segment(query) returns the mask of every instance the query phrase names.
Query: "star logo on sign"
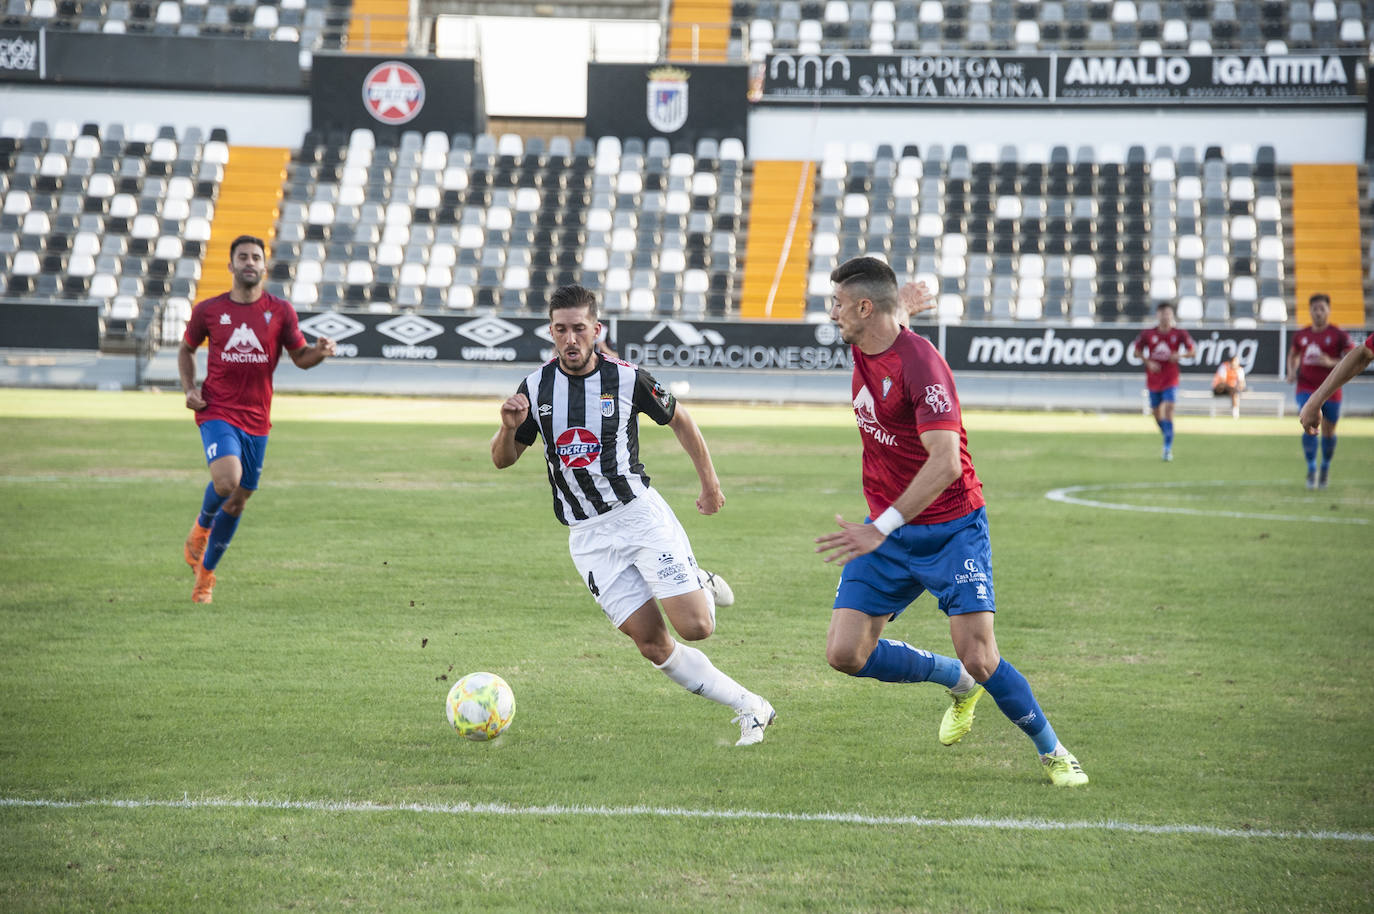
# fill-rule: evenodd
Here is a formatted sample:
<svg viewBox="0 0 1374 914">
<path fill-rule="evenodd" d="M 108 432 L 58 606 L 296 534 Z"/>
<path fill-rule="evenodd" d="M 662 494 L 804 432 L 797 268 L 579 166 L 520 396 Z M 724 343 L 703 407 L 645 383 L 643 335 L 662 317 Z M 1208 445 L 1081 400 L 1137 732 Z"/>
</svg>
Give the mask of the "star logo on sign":
<svg viewBox="0 0 1374 914">
<path fill-rule="evenodd" d="M 362 91 L 362 100 L 369 113 L 380 122 L 390 125 L 400 125 L 413 120 L 420 112 L 424 104 L 426 92 L 423 80 L 415 69 L 400 61 L 387 61 L 374 68 L 363 80 Z"/>
</svg>

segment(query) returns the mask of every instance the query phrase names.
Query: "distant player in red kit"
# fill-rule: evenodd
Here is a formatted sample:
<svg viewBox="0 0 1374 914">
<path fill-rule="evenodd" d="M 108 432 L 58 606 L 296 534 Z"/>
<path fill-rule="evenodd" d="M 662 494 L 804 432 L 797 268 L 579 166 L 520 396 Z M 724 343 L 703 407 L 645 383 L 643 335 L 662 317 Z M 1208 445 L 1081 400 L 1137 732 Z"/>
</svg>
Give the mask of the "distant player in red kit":
<svg viewBox="0 0 1374 914">
<path fill-rule="evenodd" d="M 184 544 L 184 558 L 196 573 L 192 602 L 211 603 L 216 567 L 233 536 L 247 500 L 258 487 L 270 425 L 273 374 L 283 349 L 300 369 L 311 368 L 335 353 L 335 341 L 321 336 L 312 347 L 306 344 L 292 304 L 265 292 L 266 252 L 263 240 L 245 234 L 232 241 L 229 267 L 234 279 L 231 291 L 200 302 L 193 308 L 178 354 L 178 369 L 187 407 L 195 412 L 211 477 L 204 494 L 202 508 Z M 196 349 L 208 339 L 207 375 L 202 385 L 196 385 Z"/>
<path fill-rule="evenodd" d="M 856 523 L 836 517 L 840 530 L 816 538 L 817 550 L 844 567 L 832 610 L 825 655 L 833 668 L 850 675 L 895 683 L 937 682 L 946 687 L 952 700 L 937 731 L 940 743 L 952 746 L 971 730 L 976 702 L 986 691 L 1004 714 L 1033 741 L 1047 775 L 1055 786 L 1080 786 L 1089 781 L 1078 762 L 1060 742 L 1022 674 L 999 654 L 993 628 L 995 601 L 989 532 L 981 484 L 969 455 L 958 396 L 949 366 L 930 342 L 903 326 L 907 314 L 921 310 L 916 301 L 928 295 L 914 285 L 899 290 L 893 270 L 878 258 L 860 257 L 842 264 L 830 274 L 835 289 L 830 315 L 853 354 L 852 399 L 862 445 L 862 481 L 870 522 Z M 956 659 L 880 637 L 885 627 L 924 591 L 929 591 L 947 616 Z"/>
<path fill-rule="evenodd" d="M 1299 420 L 1308 435 L 1315 435 L 1322 420 L 1321 410 L 1329 397 L 1347 382 L 1363 373 L 1374 360 L 1374 333 L 1371 333 L 1360 346 L 1356 346 L 1333 368 L 1328 376 L 1310 396 L 1300 409 Z"/>
<path fill-rule="evenodd" d="M 1296 381 L 1296 398 L 1300 411 L 1341 359 L 1354 345 L 1345 331 L 1330 323 L 1330 299 L 1325 293 L 1311 295 L 1309 302 L 1310 325 L 1294 334 L 1287 361 L 1287 379 L 1290 384 Z M 1320 405 L 1321 418 L 1320 427 L 1321 461 L 1319 469 L 1317 459 L 1318 435 L 1303 431 L 1302 444 L 1307 466 L 1307 489 L 1325 488 L 1328 483 L 1329 470 L 1336 446 L 1336 427 L 1340 414 L 1342 395 L 1338 385 Z"/>
<path fill-rule="evenodd" d="M 1147 386 L 1151 410 L 1163 437 L 1162 460 L 1172 461 L 1172 446 L 1174 435 L 1173 417 L 1180 374 L 1178 365 L 1180 358 L 1191 357 L 1196 353 L 1195 343 L 1187 332 L 1175 325 L 1175 311 L 1172 304 L 1162 302 L 1157 309 L 1157 326 L 1142 331 L 1132 344 L 1132 349 L 1145 359 Z"/>
</svg>

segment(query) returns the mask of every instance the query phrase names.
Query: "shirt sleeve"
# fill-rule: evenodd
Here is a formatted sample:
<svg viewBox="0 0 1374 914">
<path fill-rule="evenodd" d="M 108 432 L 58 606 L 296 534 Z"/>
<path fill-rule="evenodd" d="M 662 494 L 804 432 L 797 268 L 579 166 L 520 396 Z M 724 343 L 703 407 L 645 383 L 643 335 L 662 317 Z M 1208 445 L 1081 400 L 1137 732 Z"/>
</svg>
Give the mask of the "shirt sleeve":
<svg viewBox="0 0 1374 914">
<path fill-rule="evenodd" d="M 962 425 L 961 412 L 951 371 L 932 346 L 927 345 L 927 351 L 918 348 L 903 357 L 902 373 L 907 392 L 914 409 L 918 435 L 925 430 L 944 429 L 958 430 Z"/>
<path fill-rule="evenodd" d="M 1196 344 L 1190 334 L 1185 330 L 1180 329 L 1180 352 L 1184 351 L 1188 349 L 1195 348 Z"/>
<path fill-rule="evenodd" d="M 1364 345 L 1368 350 L 1374 351 L 1374 333 L 1371 333 L 1367 339 L 1365 340 Z"/>
<path fill-rule="evenodd" d="M 676 399 L 664 386 L 645 370 L 637 368 L 633 397 L 633 407 L 648 416 L 659 425 L 666 425 L 672 420 L 676 409 Z"/>
<path fill-rule="evenodd" d="M 529 395 L 527 381 L 521 381 L 516 393 L 525 395 L 530 404 L 530 409 L 525 420 L 516 429 L 514 435 L 516 442 L 529 447 L 536 441 L 539 431 L 539 425 L 535 414 L 537 407 L 533 399 Z"/>
<path fill-rule="evenodd" d="M 204 315 L 204 302 L 194 307 L 188 320 L 184 331 L 183 340 L 188 346 L 194 349 L 199 347 L 205 340 L 208 335 Z"/>
<path fill-rule="evenodd" d="M 1141 331 L 1131 344 L 1131 352 L 1140 352 L 1144 346 L 1146 331 Z"/>
<path fill-rule="evenodd" d="M 1343 328 L 1340 332 L 1339 343 L 1339 352 L 1343 354 L 1354 348 L 1354 343 L 1347 332 Z"/>
<path fill-rule="evenodd" d="M 299 327 L 299 319 L 294 307 L 287 303 L 283 302 L 283 322 L 279 338 L 287 352 L 293 352 L 308 344 Z"/>
</svg>

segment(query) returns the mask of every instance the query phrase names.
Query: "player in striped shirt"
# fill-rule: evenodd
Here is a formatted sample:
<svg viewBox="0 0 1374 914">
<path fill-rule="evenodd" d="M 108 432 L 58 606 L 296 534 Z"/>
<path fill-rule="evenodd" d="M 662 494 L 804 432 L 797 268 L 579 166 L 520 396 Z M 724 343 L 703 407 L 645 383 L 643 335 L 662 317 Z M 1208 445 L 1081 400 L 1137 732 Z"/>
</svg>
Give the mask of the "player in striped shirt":
<svg viewBox="0 0 1374 914">
<path fill-rule="evenodd" d="M 775 715 L 771 704 L 717 669 L 702 651 L 674 639 L 664 621 L 664 614 L 681 640 L 698 642 L 714 632 L 716 605 L 731 605 L 734 596 L 722 579 L 698 568 L 686 533 L 668 505 L 652 486 L 638 455 L 638 413 L 670 427 L 694 465 L 702 486 L 696 509 L 705 516 L 716 513 L 726 502 L 705 441 L 687 410 L 647 372 L 627 362 L 601 355 L 594 343 L 601 329 L 594 294 L 577 285 L 559 287 L 549 299 L 550 327 L 556 357 L 529 374 L 501 407 L 501 425 L 491 441 L 491 458 L 498 469 L 511 466 L 541 437 L 556 518 L 569 527 L 570 550 L 578 573 L 613 625 L 633 640 L 643 656 L 682 688 L 734 709 L 742 732 L 736 745 L 758 744 Z"/>
<path fill-rule="evenodd" d="M 1078 786 L 1089 781 L 1078 762 L 1059 741 L 1022 674 L 999 654 L 993 628 L 995 603 L 989 534 L 981 484 L 970 457 L 957 394 L 949 367 L 932 344 L 902 325 L 911 304 L 903 311 L 895 275 L 886 262 L 862 256 L 841 265 L 831 273 L 835 293 L 830 315 L 853 352 L 852 403 L 862 442 L 862 480 L 870 521 L 856 524 L 836 515 L 840 530 L 817 537 L 817 551 L 844 566 L 832 610 L 826 653 L 829 664 L 843 673 L 897 683 L 937 682 L 949 689 L 952 702 L 940 725 L 939 741 L 947 746 L 958 742 L 972 727 L 975 704 L 986 691 L 1001 711 L 1033 741 L 1049 779 L 1057 786 Z M 914 648 L 904 642 L 880 637 L 887 624 L 927 589 L 947 616 L 957 659 Z"/>
</svg>

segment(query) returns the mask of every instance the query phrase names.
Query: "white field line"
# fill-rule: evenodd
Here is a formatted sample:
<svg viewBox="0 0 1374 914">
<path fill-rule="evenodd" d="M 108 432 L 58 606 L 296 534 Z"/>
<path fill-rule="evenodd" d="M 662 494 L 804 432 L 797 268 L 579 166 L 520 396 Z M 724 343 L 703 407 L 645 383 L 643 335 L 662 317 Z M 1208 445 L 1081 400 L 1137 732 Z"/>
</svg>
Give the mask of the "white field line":
<svg viewBox="0 0 1374 914">
<path fill-rule="evenodd" d="M 398 804 L 343 801 L 285 801 L 213 798 L 170 800 L 95 799 L 65 800 L 0 797 L 0 808 L 79 809 L 101 808 L 207 810 L 232 809 L 354 813 L 412 813 L 442 815 L 547 816 L 568 817 L 651 817 L 681 819 L 773 821 L 889 827 L 893 826 L 1034 832 L 1101 831 L 1171 836 L 1178 835 L 1224 838 L 1374 842 L 1374 833 L 1319 830 L 1267 830 L 1180 824 L 1151 825 L 1112 820 L 1065 822 L 1037 819 L 1005 819 L 978 817 L 946 819 L 917 816 L 874 816 L 851 813 L 797 813 L 725 809 L 721 810 L 639 806 L 618 807 L 569 805 L 517 806 L 502 804 Z"/>
<path fill-rule="evenodd" d="M 1296 515 L 1196 509 L 1178 506 L 1160 505 L 1143 505 L 1106 501 L 1081 497 L 1079 493 L 1129 489 L 1138 490 L 1255 485 L 1272 485 L 1272 482 L 1213 480 L 1212 481 L 1119 483 L 1063 487 L 1048 491 L 1044 497 L 1050 500 L 1068 504 L 1105 509 L 1144 513 L 1174 514 L 1213 518 L 1232 518 L 1316 523 L 1367 525 L 1371 523 L 1370 519 L 1354 517 L 1334 517 L 1322 515 Z"/>
</svg>

